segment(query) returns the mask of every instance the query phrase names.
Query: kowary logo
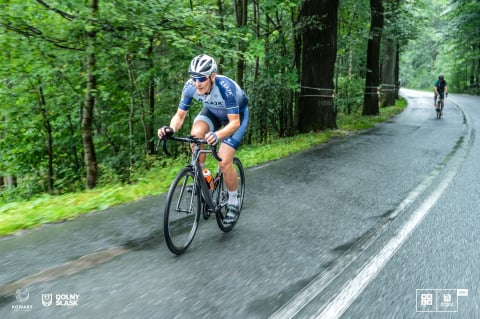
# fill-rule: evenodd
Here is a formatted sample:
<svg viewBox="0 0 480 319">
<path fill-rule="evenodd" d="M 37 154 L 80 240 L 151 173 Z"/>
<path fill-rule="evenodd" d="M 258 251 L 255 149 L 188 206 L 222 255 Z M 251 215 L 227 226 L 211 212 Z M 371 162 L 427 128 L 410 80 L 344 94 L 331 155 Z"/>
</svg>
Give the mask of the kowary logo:
<svg viewBox="0 0 480 319">
<path fill-rule="evenodd" d="M 29 298 L 29 293 L 28 289 L 23 290 L 19 289 L 17 289 L 15 296 L 16 296 L 16 300 L 20 303 L 12 305 L 12 310 L 15 311 L 31 311 L 33 307 L 32 306 L 31 304 L 24 304 Z"/>
</svg>

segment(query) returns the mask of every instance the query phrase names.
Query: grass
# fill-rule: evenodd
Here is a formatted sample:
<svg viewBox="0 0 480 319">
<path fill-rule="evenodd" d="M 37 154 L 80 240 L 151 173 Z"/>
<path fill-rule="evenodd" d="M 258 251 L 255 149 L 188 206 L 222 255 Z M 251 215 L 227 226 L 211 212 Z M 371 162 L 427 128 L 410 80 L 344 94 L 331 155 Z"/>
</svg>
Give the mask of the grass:
<svg viewBox="0 0 480 319">
<path fill-rule="evenodd" d="M 74 193 L 57 196 L 43 195 L 29 201 L 8 203 L 0 207 L 0 236 L 10 235 L 21 230 L 34 228 L 44 224 L 60 222 L 73 219 L 80 215 L 141 199 L 145 197 L 158 195 L 167 191 L 170 183 L 176 174 L 185 164 L 185 160 L 178 160 L 164 167 L 155 167 L 137 183 L 132 185 L 110 185 L 78 193 Z M 285 138 L 276 138 L 268 144 L 252 145 L 244 145 L 237 153 L 246 168 L 281 158 L 329 141 L 333 138 L 343 138 L 354 132 L 365 130 L 387 120 L 404 109 L 407 103 L 403 100 L 399 100 L 396 106 L 380 109 L 380 116 L 362 116 L 358 114 L 349 115 L 339 114 L 337 118 L 338 129 L 306 134 Z"/>
</svg>

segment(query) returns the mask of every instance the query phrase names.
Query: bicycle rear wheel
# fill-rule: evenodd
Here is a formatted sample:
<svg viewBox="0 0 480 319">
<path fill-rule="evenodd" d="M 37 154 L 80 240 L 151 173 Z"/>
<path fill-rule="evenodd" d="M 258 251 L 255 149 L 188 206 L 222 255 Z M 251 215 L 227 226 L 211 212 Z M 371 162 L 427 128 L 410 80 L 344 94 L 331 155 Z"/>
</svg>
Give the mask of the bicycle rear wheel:
<svg viewBox="0 0 480 319">
<path fill-rule="evenodd" d="M 223 221 L 227 212 L 228 196 L 228 190 L 222 177 L 220 185 L 218 185 L 217 201 L 219 208 L 216 214 L 217 223 L 220 229 L 225 232 L 228 232 L 232 230 L 236 223 L 228 224 L 224 224 Z M 243 207 L 243 203 L 245 192 L 245 176 L 243 166 L 241 162 L 238 158 L 234 158 L 233 163 L 234 168 L 237 174 L 238 182 L 238 188 L 239 216 Z"/>
<path fill-rule="evenodd" d="M 191 167 L 186 167 L 176 176 L 170 187 L 167 197 L 164 212 L 164 234 L 166 243 L 170 251 L 178 255 L 184 253 L 191 243 L 196 233 L 198 226 L 201 212 L 200 191 L 198 187 L 194 182 L 194 172 Z"/>
</svg>

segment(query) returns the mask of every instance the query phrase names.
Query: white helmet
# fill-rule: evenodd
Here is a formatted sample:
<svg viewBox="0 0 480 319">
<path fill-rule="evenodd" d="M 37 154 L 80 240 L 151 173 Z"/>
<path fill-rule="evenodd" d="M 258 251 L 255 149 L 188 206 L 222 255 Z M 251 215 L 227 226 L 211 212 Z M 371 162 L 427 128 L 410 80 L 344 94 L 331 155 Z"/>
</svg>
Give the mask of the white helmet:
<svg viewBox="0 0 480 319">
<path fill-rule="evenodd" d="M 189 69 L 188 71 L 191 76 L 198 77 L 205 76 L 209 76 L 213 73 L 217 72 L 217 65 L 214 59 L 211 57 L 205 54 L 201 54 L 193 59 L 190 64 Z"/>
</svg>

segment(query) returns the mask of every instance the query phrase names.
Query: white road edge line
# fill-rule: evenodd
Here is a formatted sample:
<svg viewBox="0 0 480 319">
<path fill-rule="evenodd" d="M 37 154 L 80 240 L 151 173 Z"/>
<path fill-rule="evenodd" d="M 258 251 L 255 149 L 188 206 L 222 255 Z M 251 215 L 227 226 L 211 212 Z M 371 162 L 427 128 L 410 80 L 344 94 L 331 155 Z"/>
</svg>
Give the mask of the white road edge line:
<svg viewBox="0 0 480 319">
<path fill-rule="evenodd" d="M 330 299 L 326 306 L 321 308 L 312 318 L 331 319 L 340 318 L 343 314 L 359 296 L 369 284 L 379 273 L 398 250 L 406 241 L 415 229 L 429 213 L 431 209 L 439 199 L 453 180 L 460 168 L 461 161 L 454 163 L 454 165 L 434 191 L 418 209 L 413 213 L 411 217 L 388 243 L 384 247 L 376 256 L 371 258 L 361 269 L 356 276 L 345 284 L 337 295 Z M 460 110 L 464 114 L 463 110 L 458 104 L 454 103 Z M 463 135 L 469 137 L 471 142 L 471 136 L 472 132 L 470 130 L 470 134 Z M 463 156 L 464 159 L 468 153 L 468 151 Z"/>
<path fill-rule="evenodd" d="M 299 312 L 318 295 L 361 255 L 355 251 L 347 251 L 341 260 L 337 260 L 335 265 L 318 276 L 309 284 L 292 298 L 289 302 L 285 304 L 269 317 L 269 319 L 279 319 L 292 318 Z M 410 207 L 431 185 L 434 179 L 439 175 L 440 171 L 435 169 L 412 191 L 408 195 L 398 206 L 388 218 L 394 219 Z M 385 223 L 377 224 L 374 235 L 361 244 L 359 251 L 363 252 L 375 242 L 386 230 L 390 224 L 390 221 Z"/>
<path fill-rule="evenodd" d="M 274 312 L 268 319 L 276 319 L 293 318 L 303 309 L 334 280 L 351 264 L 356 260 L 358 256 L 353 256 L 347 261 L 340 264 L 340 265 L 321 274 L 303 289 L 288 302 Z M 399 205 L 390 217 L 394 218 L 409 207 L 431 184 L 434 179 L 440 174 L 440 170 L 432 173 L 410 193 Z M 416 217 L 420 217 L 417 224 L 427 215 L 428 211 L 442 194 L 438 194 L 438 196 L 431 195 L 409 220 L 413 222 Z M 444 178 L 442 183 L 438 186 L 434 194 L 438 192 L 443 193 L 455 176 L 459 169 L 460 163 L 456 162 L 453 166 L 448 175 Z M 325 319 L 322 316 L 329 304 L 333 302 L 333 297 L 325 306 L 319 309 L 315 318 Z M 427 201 L 436 198 L 423 216 L 416 216 L 421 208 L 427 207 Z M 462 135 L 472 141 L 472 130 L 468 134 Z M 466 116 L 459 104 L 453 102 L 460 110 L 464 117 Z M 365 286 L 355 297 L 356 299 L 372 279 L 365 284 Z M 344 313 L 355 299 L 354 298 L 340 315 Z M 394 251 L 391 256 L 385 261 L 382 267 L 386 264 L 393 255 Z M 410 233 L 407 233 L 404 240 L 406 240 Z M 415 229 L 416 225 L 409 231 L 411 232 Z M 367 243 L 366 247 L 369 247 L 371 243 Z M 396 250 L 404 244 L 401 243 Z M 466 158 L 466 154 L 460 157 Z M 401 234 L 397 231 L 397 237 Z M 373 239 L 376 240 L 379 234 Z M 463 144 L 468 146 L 468 142 Z M 367 268 L 364 264 L 363 269 Z M 375 260 L 372 257 L 370 261 Z M 408 226 L 405 224 L 404 229 Z M 385 232 L 382 229 L 381 233 Z M 441 185 L 444 185 L 443 189 Z"/>
<path fill-rule="evenodd" d="M 452 170 L 427 199 L 414 213 L 411 217 L 388 243 L 384 247 L 379 253 L 368 261 L 357 274 L 357 275 L 345 284 L 337 295 L 329 301 L 325 307 L 315 314 L 312 318 L 332 319 L 336 318 L 340 318 L 343 314 L 384 267 L 396 252 L 406 241 L 410 235 L 426 216 L 445 191 L 457 173 L 458 167 Z"/>
</svg>

